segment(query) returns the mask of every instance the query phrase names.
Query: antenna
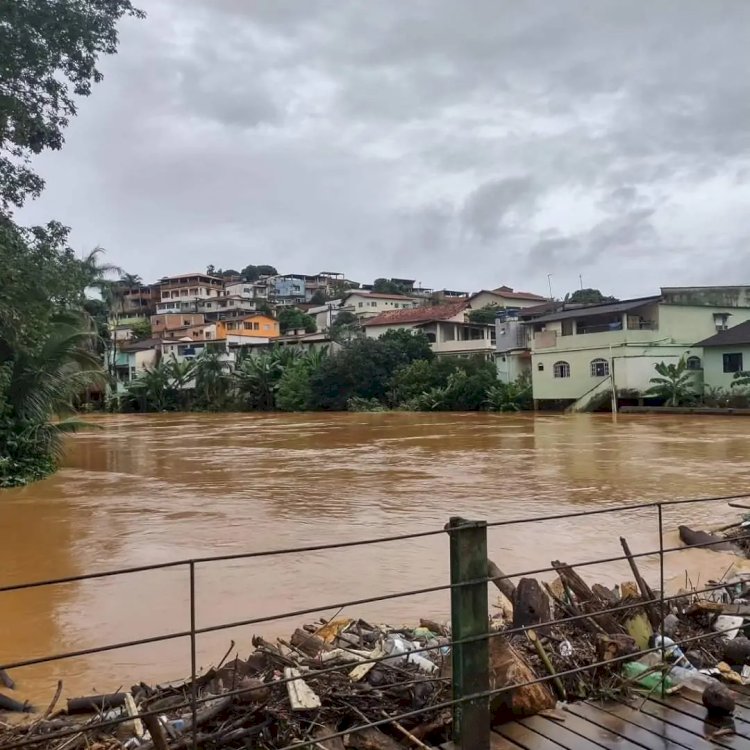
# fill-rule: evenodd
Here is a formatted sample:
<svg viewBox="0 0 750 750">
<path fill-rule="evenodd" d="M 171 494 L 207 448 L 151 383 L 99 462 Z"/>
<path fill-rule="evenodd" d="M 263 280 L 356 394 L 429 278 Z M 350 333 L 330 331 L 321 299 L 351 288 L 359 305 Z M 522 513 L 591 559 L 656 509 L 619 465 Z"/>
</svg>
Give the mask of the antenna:
<svg viewBox="0 0 750 750">
<path fill-rule="evenodd" d="M 547 274 L 549 290 L 549 297 L 551 301 L 553 299 L 552 286 L 551 282 L 552 274 L 550 273 L 548 274 Z"/>
<path fill-rule="evenodd" d="M 582 274 L 579 274 L 580 289 L 583 290 L 583 281 Z"/>
</svg>

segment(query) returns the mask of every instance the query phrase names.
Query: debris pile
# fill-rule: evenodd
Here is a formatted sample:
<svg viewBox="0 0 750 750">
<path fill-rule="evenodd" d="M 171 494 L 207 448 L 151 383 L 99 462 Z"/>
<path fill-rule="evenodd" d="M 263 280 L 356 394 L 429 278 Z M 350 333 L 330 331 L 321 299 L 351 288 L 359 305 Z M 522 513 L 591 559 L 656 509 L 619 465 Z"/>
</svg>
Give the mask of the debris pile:
<svg viewBox="0 0 750 750">
<path fill-rule="evenodd" d="M 205 672 L 193 682 L 162 686 L 134 685 L 129 692 L 72 699 L 64 710 L 54 711 L 54 706 L 31 722 L 13 726 L 0 724 L 0 747 L 32 739 L 42 740 L 35 747 L 68 750 L 122 748 L 126 750 L 178 750 L 192 746 L 192 701 L 196 699 L 196 726 L 199 746 L 278 749 L 308 741 L 331 750 L 347 747 L 387 750 L 403 747 L 436 746 L 450 739 L 451 711 L 430 707 L 450 700 L 450 640 L 446 630 L 437 623 L 425 621 L 413 630 L 374 626 L 360 620 L 333 620 L 294 631 L 290 639 L 271 643 L 259 637 L 253 638 L 254 651 L 246 660 L 237 657 Z M 368 724 L 378 724 L 364 731 L 348 733 L 349 729 Z M 388 718 L 411 714 L 399 721 Z"/>
<path fill-rule="evenodd" d="M 252 638 L 253 652 L 246 658 L 229 659 L 234 643 L 221 662 L 192 681 L 160 686 L 137 684 L 130 691 L 68 700 L 66 709 L 55 710 L 62 686 L 47 710 L 24 723 L 0 724 L 0 748 L 32 740 L 45 750 L 184 750 L 192 745 L 194 731 L 201 747 L 281 749 L 305 743 L 327 750 L 391 750 L 440 746 L 451 736 L 451 656 L 454 645 L 448 626 L 425 619 L 415 628 L 397 628 L 346 618 L 310 624 L 273 643 L 258 637 Z M 558 560 L 551 563 L 558 576 L 551 583 L 523 577 L 515 584 L 492 562 L 488 561 L 488 578 L 500 591 L 491 625 L 488 647 L 492 719 L 497 723 L 555 708 L 557 702 L 590 699 L 626 698 L 632 693 L 672 692 L 685 687 L 701 691 L 709 717 L 724 716 L 734 711 L 734 700 L 723 684 L 750 685 L 750 579 L 738 574 L 663 598 L 646 583 L 624 538 L 620 540 L 633 577 L 611 589 L 599 584 L 589 585 L 574 567 Z M 0 692 L 0 710 L 21 711 L 30 708 Z M 723 538 L 680 529 L 689 545 Z M 0 673 L 6 688 L 13 688 L 8 676 Z"/>
</svg>

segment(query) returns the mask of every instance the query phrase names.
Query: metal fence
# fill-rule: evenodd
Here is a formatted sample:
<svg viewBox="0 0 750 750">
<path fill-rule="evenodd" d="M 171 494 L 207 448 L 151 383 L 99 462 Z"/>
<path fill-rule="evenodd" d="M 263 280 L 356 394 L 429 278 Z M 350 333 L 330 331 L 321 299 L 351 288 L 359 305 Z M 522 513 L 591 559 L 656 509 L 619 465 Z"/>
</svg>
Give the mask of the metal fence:
<svg viewBox="0 0 750 750">
<path fill-rule="evenodd" d="M 706 503 L 729 503 L 750 497 L 750 493 L 623 505 L 533 517 L 485 521 L 451 518 L 445 528 L 335 543 L 202 557 L 32 582 L 0 586 L 0 595 L 31 589 L 160 570 L 183 568 L 189 580 L 189 625 L 184 629 L 142 638 L 0 664 L 0 670 L 16 670 L 24 667 L 177 639 L 190 639 L 190 696 L 169 710 L 188 709 L 191 719 L 185 730 L 194 748 L 201 744 L 196 720 L 199 708 L 218 697 L 198 695 L 197 637 L 203 634 L 348 608 L 417 595 L 450 591 L 452 632 L 450 642 L 452 665 L 452 692 L 450 700 L 356 725 L 311 741 L 302 741 L 287 745 L 283 750 L 299 750 L 359 731 L 447 709 L 453 712 L 453 738 L 457 749 L 488 750 L 490 746 L 490 699 L 525 685 L 547 682 L 657 652 L 666 665 L 668 648 L 662 640 L 658 646 L 519 683 L 491 686 L 489 663 L 489 640 L 527 632 L 642 608 L 643 600 L 594 609 L 526 626 L 494 630 L 490 627 L 488 584 L 507 579 L 557 573 L 561 564 L 497 575 L 488 574 L 487 530 L 554 521 L 648 511 L 654 512 L 653 524 L 659 539 L 659 548 L 643 552 L 564 563 L 570 569 L 620 562 L 631 563 L 642 558 L 659 556 L 659 587 L 651 602 L 658 607 L 660 632 L 664 633 L 664 620 L 671 602 L 685 595 L 665 595 L 665 556 L 691 548 L 709 548 L 724 541 L 664 547 L 665 508 Z M 450 545 L 451 583 L 332 603 L 202 627 L 196 625 L 196 569 L 212 563 L 253 559 L 271 560 L 279 556 L 380 544 L 399 543 L 448 533 Z M 164 712 L 160 709 L 91 722 L 82 727 L 42 733 L 0 744 L 0 750 L 8 750 L 66 739 L 83 732 L 93 735 L 135 718 L 147 719 Z M 723 591 L 728 584 L 720 581 L 690 592 L 695 595 Z M 679 646 L 725 634 L 719 631 L 676 641 Z M 351 668 L 352 664 L 328 666 L 315 671 L 316 676 Z M 221 696 L 234 697 L 260 690 L 261 686 L 234 689 Z M 363 664 L 393 661 L 392 654 L 359 661 Z M 408 653 L 435 652 L 434 644 Z M 273 682 L 278 685 L 294 681 L 297 677 L 286 677 Z M 736 539 L 750 538 L 750 532 Z M 750 506 L 737 505 L 750 511 Z"/>
</svg>

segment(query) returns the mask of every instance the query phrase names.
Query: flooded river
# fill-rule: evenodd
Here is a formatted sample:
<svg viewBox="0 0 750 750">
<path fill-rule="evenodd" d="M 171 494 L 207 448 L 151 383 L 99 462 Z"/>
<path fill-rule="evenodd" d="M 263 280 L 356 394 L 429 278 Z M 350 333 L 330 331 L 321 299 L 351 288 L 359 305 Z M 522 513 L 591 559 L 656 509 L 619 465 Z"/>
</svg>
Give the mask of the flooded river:
<svg viewBox="0 0 750 750">
<path fill-rule="evenodd" d="M 622 416 L 614 423 L 610 415 L 544 416 L 385 413 L 322 415 L 166 415 L 95 417 L 103 429 L 72 437 L 65 466 L 55 477 L 22 490 L 0 491 L 0 585 L 203 556 L 299 546 L 442 528 L 450 515 L 499 520 L 673 498 L 738 493 L 750 488 L 750 422 L 739 418 Z M 200 627 L 444 583 L 448 580 L 447 537 L 439 535 L 403 542 L 199 565 L 196 571 L 197 623 Z M 0 663 L 188 629 L 189 576 L 185 567 L 0 594 Z M 574 562 L 621 554 L 617 536 L 626 535 L 635 551 L 659 547 L 655 511 L 646 510 L 492 529 L 489 535 L 490 555 L 507 573 L 547 566 L 552 558 Z M 62 676 L 67 694 L 129 686 L 133 681 L 178 678 L 189 671 L 189 642 L 183 639 L 13 670 L 21 695 L 46 703 Z M 425 616 L 446 618 L 449 610 L 446 591 L 353 608 L 350 612 L 397 624 Z M 198 640 L 198 662 L 207 665 L 220 659 L 232 638 L 245 655 L 252 633 L 287 636 L 307 616 L 203 635 Z M 719 572 L 728 565 L 720 554 L 690 551 L 669 556 L 666 569 L 673 581 Z M 708 525 L 733 516 L 725 504 L 677 506 L 666 511 L 667 543 L 676 543 L 675 527 L 682 521 Z M 626 566 L 616 563 L 587 568 L 586 577 L 612 584 L 630 577 Z M 655 559 L 642 565 L 655 581 L 658 567 Z"/>
</svg>

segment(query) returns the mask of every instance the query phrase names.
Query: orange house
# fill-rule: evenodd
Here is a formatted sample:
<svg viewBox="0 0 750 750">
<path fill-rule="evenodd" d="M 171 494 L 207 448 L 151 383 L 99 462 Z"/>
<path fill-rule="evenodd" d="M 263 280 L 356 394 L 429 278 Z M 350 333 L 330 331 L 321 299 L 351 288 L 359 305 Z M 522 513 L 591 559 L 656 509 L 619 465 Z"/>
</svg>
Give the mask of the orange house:
<svg viewBox="0 0 750 750">
<path fill-rule="evenodd" d="M 256 314 L 233 320 L 222 320 L 216 322 L 216 339 L 225 339 L 229 336 L 251 337 L 262 338 L 275 338 L 280 336 L 280 329 L 278 321 L 268 316 L 260 314 Z"/>
</svg>

